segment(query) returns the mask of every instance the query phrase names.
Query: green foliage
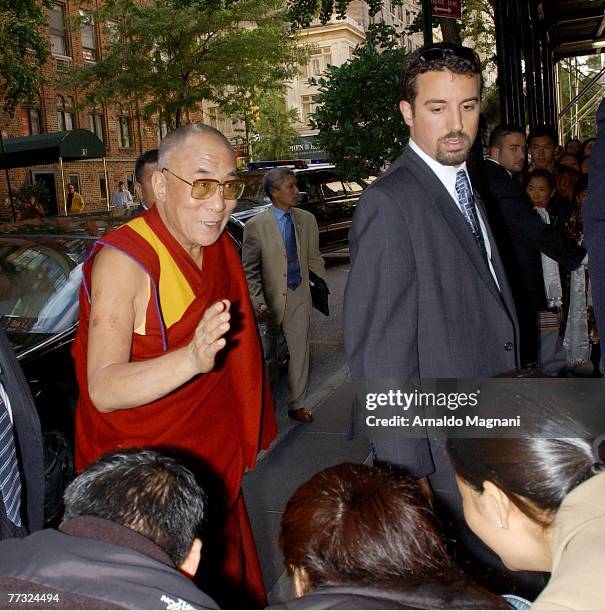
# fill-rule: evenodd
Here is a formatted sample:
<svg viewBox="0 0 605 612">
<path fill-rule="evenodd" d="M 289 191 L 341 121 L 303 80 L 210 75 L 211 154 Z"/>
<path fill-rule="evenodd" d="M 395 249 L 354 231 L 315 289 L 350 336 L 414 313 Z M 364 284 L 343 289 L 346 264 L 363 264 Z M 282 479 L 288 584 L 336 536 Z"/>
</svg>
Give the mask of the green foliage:
<svg viewBox="0 0 605 612">
<path fill-rule="evenodd" d="M 309 26 L 313 19 L 318 18 L 324 24 L 329 21 L 334 12 L 338 19 L 344 19 L 351 0 L 288 0 L 289 17 L 294 28 L 302 27 L 304 28 Z M 383 8 L 384 0 L 365 0 L 370 17 L 377 15 Z M 392 6 L 399 6 L 403 5 L 405 0 L 391 0 Z"/>
<path fill-rule="evenodd" d="M 596 134 L 595 110 L 603 97 L 603 89 L 601 85 L 596 85 L 587 90 L 565 114 L 562 118 L 563 140 L 565 141 L 572 137 L 577 137 L 583 140 Z M 568 104 L 588 83 L 601 68 L 599 56 L 593 56 L 589 58 L 571 58 L 563 60 L 558 64 L 562 111 Z"/>
<path fill-rule="evenodd" d="M 51 0 L 0 0 L 0 81 L 2 89 L 1 98 L 4 110 L 11 115 L 14 113 L 16 106 L 22 102 L 31 102 L 36 98 L 43 79 L 40 68 L 49 58 L 49 44 L 42 30 L 47 22 L 45 7 L 52 4 Z"/>
<path fill-rule="evenodd" d="M 319 128 L 318 143 L 326 152 L 344 178 L 362 178 L 379 173 L 386 164 L 394 160 L 401 152 L 407 139 L 408 131 L 399 112 L 399 105 L 401 90 L 401 69 L 407 52 L 397 46 L 395 31 L 389 26 L 379 23 L 369 27 L 365 44 L 356 48 L 351 59 L 340 67 L 330 66 L 322 78 L 310 80 L 319 85 L 318 105 L 312 117 L 313 127 Z"/>
<path fill-rule="evenodd" d="M 254 159 L 259 160 L 288 159 L 291 155 L 288 148 L 299 134 L 293 124 L 298 121 L 298 114 L 295 108 L 288 110 L 283 93 L 277 92 L 271 92 L 264 97 L 259 106 L 258 113 L 258 119 L 253 122 L 253 130 L 259 135 L 259 140 L 254 146 Z"/>
<path fill-rule="evenodd" d="M 202 100 L 215 100 L 228 112 L 232 111 L 229 100 L 241 113 L 259 93 L 282 82 L 294 74 L 301 55 L 287 21 L 285 0 L 155 0 L 148 2 L 137 0 L 109 0 L 91 13 L 95 21 L 109 26 L 112 40 L 99 61 L 83 69 L 72 69 L 68 82 L 86 91 L 86 102 L 91 105 L 108 101 L 125 106 L 138 105 L 139 112 L 147 118 L 159 114 L 172 128 L 186 121 L 189 112 L 199 109 Z"/>
</svg>

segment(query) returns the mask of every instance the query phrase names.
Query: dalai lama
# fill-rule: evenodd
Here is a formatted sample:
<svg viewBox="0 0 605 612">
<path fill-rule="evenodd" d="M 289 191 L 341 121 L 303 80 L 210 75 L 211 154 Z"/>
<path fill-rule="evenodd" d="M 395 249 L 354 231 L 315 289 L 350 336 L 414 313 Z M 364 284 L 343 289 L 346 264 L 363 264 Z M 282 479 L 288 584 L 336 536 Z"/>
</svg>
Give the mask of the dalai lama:
<svg viewBox="0 0 605 612">
<path fill-rule="evenodd" d="M 80 393 L 76 418 L 76 466 L 79 473 L 102 454 L 120 447 L 170 447 L 197 457 L 219 477 L 224 492 L 221 559 L 217 564 L 225 593 L 213 592 L 222 607 L 262 607 L 266 601 L 258 559 L 241 491 L 241 482 L 245 467 L 253 467 L 259 448 L 266 448 L 277 433 L 272 402 L 246 282 L 236 247 L 223 229 L 245 185 L 236 173 L 233 151 L 223 134 L 206 125 L 189 124 L 172 131 L 160 144 L 158 169 L 152 177 L 156 206 L 98 241 L 85 265 L 80 297 L 80 323 L 73 350 Z"/>
</svg>

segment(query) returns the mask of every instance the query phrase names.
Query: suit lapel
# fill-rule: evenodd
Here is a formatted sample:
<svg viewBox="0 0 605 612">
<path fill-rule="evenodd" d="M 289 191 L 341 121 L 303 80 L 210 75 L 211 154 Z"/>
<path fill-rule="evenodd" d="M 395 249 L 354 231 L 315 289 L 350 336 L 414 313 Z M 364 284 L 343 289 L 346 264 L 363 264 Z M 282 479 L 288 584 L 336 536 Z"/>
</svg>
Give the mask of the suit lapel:
<svg viewBox="0 0 605 612">
<path fill-rule="evenodd" d="M 263 213 L 268 216 L 267 222 L 268 230 L 273 240 L 284 255 L 286 254 L 285 246 L 279 225 L 277 219 L 274 214 L 271 207 Z"/>
<path fill-rule="evenodd" d="M 495 297 L 501 299 L 500 293 L 489 268 L 480 251 L 474 237 L 466 220 L 449 193 L 440 180 L 415 152 L 408 146 L 402 156 L 402 160 L 407 161 L 409 165 L 413 167 L 421 182 L 427 185 L 432 185 L 435 195 L 434 202 L 445 222 L 460 245 L 481 278 Z M 481 215 L 485 225 L 487 226 L 487 216 L 483 207 L 481 207 Z M 489 235 L 492 252 L 496 251 L 493 236 Z M 501 283 L 501 276 L 497 274 L 498 280 Z"/>
</svg>

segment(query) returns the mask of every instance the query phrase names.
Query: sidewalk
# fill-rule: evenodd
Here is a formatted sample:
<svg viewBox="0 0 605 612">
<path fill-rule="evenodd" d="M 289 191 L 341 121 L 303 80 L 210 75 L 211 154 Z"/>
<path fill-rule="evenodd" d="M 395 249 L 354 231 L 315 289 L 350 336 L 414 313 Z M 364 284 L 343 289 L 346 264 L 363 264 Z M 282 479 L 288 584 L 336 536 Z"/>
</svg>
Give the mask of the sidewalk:
<svg viewBox="0 0 605 612">
<path fill-rule="evenodd" d="M 370 457 L 369 445 L 363 440 L 347 440 L 350 412 L 353 396 L 353 388 L 349 381 L 346 367 L 342 367 L 323 384 L 309 399 L 308 405 L 313 411 L 315 419 L 311 425 L 305 425 L 288 420 L 287 426 L 280 417 L 280 434 L 270 450 L 262 456 L 256 468 L 245 475 L 243 485 L 244 494 L 254 534 L 270 605 L 290 599 L 290 587 L 278 546 L 279 527 L 285 504 L 297 487 L 323 468 L 348 461 L 358 463 L 368 462 Z"/>
</svg>

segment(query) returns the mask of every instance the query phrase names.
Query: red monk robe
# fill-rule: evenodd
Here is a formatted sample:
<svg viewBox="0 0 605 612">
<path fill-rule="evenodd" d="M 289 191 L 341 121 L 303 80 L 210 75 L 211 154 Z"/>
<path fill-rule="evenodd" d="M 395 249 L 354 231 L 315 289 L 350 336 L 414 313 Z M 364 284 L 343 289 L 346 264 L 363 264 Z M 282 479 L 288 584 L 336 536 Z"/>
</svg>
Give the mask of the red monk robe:
<svg viewBox="0 0 605 612">
<path fill-rule="evenodd" d="M 258 450 L 268 446 L 277 433 L 272 400 L 246 281 L 238 253 L 230 237 L 224 232 L 214 245 L 204 248 L 202 271 L 168 231 L 155 207 L 97 242 L 83 269 L 84 278 L 80 292 L 80 319 L 78 332 L 72 348 L 80 391 L 76 417 L 76 468 L 79 473 L 104 453 L 118 448 L 152 446 L 170 447 L 186 451 L 209 465 L 222 481 L 226 498 L 227 517 L 225 522 L 221 576 L 237 590 L 244 590 L 262 608 L 265 604 L 265 593 L 257 555 L 241 490 L 241 482 L 245 467 L 253 468 Z M 150 296 L 144 328 L 136 329 L 132 339 L 131 361 L 147 360 L 190 343 L 205 310 L 218 301 L 225 298 L 231 301 L 232 326 L 224 349 L 218 354 L 215 368 L 211 372 L 197 376 L 164 398 L 139 407 L 106 413 L 97 412 L 89 397 L 87 379 L 87 346 L 90 309 L 91 272 L 95 255 L 104 246 L 122 251 L 142 267 L 150 279 Z"/>
</svg>

